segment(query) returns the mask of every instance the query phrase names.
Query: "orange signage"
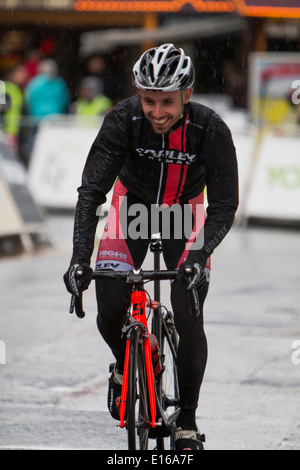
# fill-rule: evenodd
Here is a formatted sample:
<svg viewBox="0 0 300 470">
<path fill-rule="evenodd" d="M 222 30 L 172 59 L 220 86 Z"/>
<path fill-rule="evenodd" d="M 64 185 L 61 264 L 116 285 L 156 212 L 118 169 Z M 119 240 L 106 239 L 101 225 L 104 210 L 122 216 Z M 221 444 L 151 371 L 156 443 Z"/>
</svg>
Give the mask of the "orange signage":
<svg viewBox="0 0 300 470">
<path fill-rule="evenodd" d="M 300 5 L 299 0 L 235 0 L 236 5 L 238 13 L 245 16 L 267 17 L 290 18 L 300 18 Z"/>
<path fill-rule="evenodd" d="M 121 1 L 115 0 L 108 1 L 102 0 L 75 0 L 74 7 L 77 11 L 120 12 L 130 11 L 141 12 L 179 12 L 186 4 L 190 4 L 196 11 L 203 12 L 231 12 L 235 10 L 234 0 L 216 0 L 212 1 L 208 0 L 192 0 L 188 1 L 184 0 L 160 0 L 162 1 L 150 0 L 145 1 L 143 0 L 136 1 L 130 0 L 125 0 Z"/>
</svg>

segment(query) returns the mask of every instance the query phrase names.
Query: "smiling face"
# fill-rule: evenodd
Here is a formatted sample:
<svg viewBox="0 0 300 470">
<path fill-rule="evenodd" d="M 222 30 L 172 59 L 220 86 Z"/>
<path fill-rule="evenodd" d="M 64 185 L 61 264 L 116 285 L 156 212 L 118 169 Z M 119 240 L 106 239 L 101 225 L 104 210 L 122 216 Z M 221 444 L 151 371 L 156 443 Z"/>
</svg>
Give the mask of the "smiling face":
<svg viewBox="0 0 300 470">
<path fill-rule="evenodd" d="M 138 94 L 143 111 L 146 117 L 150 122 L 155 133 L 160 134 L 167 134 L 173 126 L 181 118 L 183 111 L 183 105 L 189 101 L 192 93 L 192 87 L 183 92 L 179 90 L 168 92 L 149 90 L 138 90 Z"/>
</svg>

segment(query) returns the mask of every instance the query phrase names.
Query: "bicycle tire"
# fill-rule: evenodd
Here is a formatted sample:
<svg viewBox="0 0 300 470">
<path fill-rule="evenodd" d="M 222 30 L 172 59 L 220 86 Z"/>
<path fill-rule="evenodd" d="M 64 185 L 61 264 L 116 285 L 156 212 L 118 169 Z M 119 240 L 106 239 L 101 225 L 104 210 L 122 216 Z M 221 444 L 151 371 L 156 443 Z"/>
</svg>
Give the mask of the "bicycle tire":
<svg viewBox="0 0 300 470">
<path fill-rule="evenodd" d="M 128 449 L 131 450 L 148 450 L 149 423 L 150 422 L 149 415 L 149 405 L 147 379 L 145 366 L 144 343 L 140 329 L 135 329 L 132 333 L 130 345 L 129 356 L 128 382 L 127 403 L 127 419 Z"/>
<path fill-rule="evenodd" d="M 162 376 L 161 386 L 162 388 L 163 408 L 166 412 L 170 406 L 178 410 L 180 402 L 179 387 L 177 367 L 178 336 L 175 326 L 173 315 L 171 312 L 168 312 L 163 322 L 162 341 L 161 345 L 163 358 L 164 362 L 163 363 L 164 372 Z"/>
<path fill-rule="evenodd" d="M 152 330 L 158 339 L 163 372 L 161 376 L 156 382 L 158 407 L 161 413 L 165 413 L 173 429 L 169 425 L 167 430 L 164 424 L 164 419 L 161 431 L 161 436 L 158 436 L 156 440 L 158 450 L 165 450 L 165 437 L 169 438 L 169 447 L 172 451 L 174 447 L 174 433 L 176 425 L 176 419 L 180 410 L 180 402 L 178 378 L 176 361 L 177 357 L 178 343 L 178 335 L 175 326 L 173 314 L 169 311 L 165 313 L 161 310 L 153 317 Z"/>
</svg>

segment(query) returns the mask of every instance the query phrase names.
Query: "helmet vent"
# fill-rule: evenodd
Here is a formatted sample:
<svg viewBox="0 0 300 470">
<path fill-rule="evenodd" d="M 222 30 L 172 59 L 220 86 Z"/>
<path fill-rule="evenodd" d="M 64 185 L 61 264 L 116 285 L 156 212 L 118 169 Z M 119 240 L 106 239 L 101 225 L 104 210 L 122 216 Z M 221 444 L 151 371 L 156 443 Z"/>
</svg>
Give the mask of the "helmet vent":
<svg viewBox="0 0 300 470">
<path fill-rule="evenodd" d="M 150 80 L 153 82 L 155 81 L 154 68 L 152 63 L 149 64 L 149 69 L 148 71 L 150 76 Z"/>
</svg>

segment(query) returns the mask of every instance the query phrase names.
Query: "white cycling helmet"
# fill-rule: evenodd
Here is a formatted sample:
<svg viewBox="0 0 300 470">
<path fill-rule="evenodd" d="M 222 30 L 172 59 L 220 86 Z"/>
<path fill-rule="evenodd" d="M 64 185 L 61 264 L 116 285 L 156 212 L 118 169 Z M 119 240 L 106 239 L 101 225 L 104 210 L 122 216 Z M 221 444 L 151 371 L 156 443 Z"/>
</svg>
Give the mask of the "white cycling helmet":
<svg viewBox="0 0 300 470">
<path fill-rule="evenodd" d="M 133 68 L 133 80 L 136 87 L 145 90 L 170 91 L 181 90 L 185 90 L 193 85 L 195 77 L 195 71 L 190 57 L 185 55 L 183 49 L 176 49 L 173 44 L 165 44 L 158 47 L 152 48 L 146 51 L 135 64 Z"/>
</svg>

